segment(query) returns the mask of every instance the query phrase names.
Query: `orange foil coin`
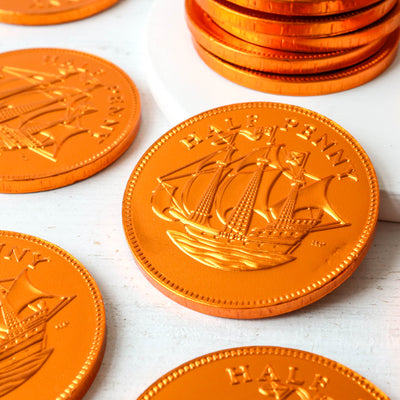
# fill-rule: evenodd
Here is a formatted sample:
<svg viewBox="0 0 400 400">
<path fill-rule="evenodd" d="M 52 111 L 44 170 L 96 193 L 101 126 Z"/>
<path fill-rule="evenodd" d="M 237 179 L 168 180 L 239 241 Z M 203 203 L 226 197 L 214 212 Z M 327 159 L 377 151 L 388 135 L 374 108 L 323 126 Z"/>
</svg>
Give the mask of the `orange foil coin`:
<svg viewBox="0 0 400 400">
<path fill-rule="evenodd" d="M 0 345 L 0 397 L 5 400 L 27 399 L 40 400 L 68 399 L 75 400 L 81 399 L 95 377 L 103 356 L 105 345 L 105 314 L 101 295 L 93 279 L 88 272 L 77 260 L 60 248 L 48 242 L 28 235 L 4 231 L 0 231 L 0 255 L 2 266 L 0 274 L 0 296 L 1 318 Z"/>
<path fill-rule="evenodd" d="M 337 92 L 350 89 L 361 85 L 371 80 L 387 69 L 396 56 L 399 39 L 399 29 L 391 34 L 379 51 L 370 57 L 355 65 L 335 71 L 316 74 L 292 75 L 275 74 L 252 70 L 245 68 L 226 62 L 210 53 L 201 46 L 194 42 L 195 47 L 198 54 L 209 67 L 224 77 L 238 84 L 255 90 L 278 94 L 303 96 L 307 95 L 319 95 Z"/>
<path fill-rule="evenodd" d="M 229 19 L 223 18 L 214 21 L 222 28 L 231 34 L 244 40 L 258 45 L 280 49 L 303 52 L 324 52 L 328 51 L 348 49 L 362 46 L 385 37 L 395 30 L 400 27 L 400 2 L 395 6 L 391 11 L 374 23 L 356 31 L 341 34 L 336 36 L 318 37 L 276 35 L 272 35 L 261 31 L 257 32 L 251 29 L 242 29 L 230 23 Z"/>
<path fill-rule="evenodd" d="M 113 162 L 127 149 L 137 133 L 140 117 L 140 101 L 138 91 L 129 77 L 116 66 L 102 59 L 88 54 L 70 50 L 54 49 L 29 49 L 0 54 L 0 192 L 31 192 L 51 189 L 67 185 L 95 174 Z"/>
<path fill-rule="evenodd" d="M 82 19 L 100 12 L 116 3 L 119 0 L 11 0 L 0 0 L 0 22 L 24 25 L 45 25 L 62 23 Z"/>
<path fill-rule="evenodd" d="M 186 0 L 186 20 L 195 41 L 206 50 L 221 59 L 238 66 L 255 70 L 283 74 L 314 74 L 338 69 L 353 65 L 373 55 L 382 47 L 386 39 L 375 41 L 367 45 L 353 49 L 323 53 L 304 53 L 279 50 L 259 46 L 235 37 L 222 29 L 210 19 L 208 15 L 200 8 L 194 0 Z"/>
<path fill-rule="evenodd" d="M 291 17 L 255 11 L 244 8 L 230 3 L 224 0 L 196 0 L 201 7 L 217 24 L 224 23 L 228 23 L 237 29 L 251 32 L 257 34 L 292 36 L 317 37 L 334 36 L 358 30 L 377 21 L 389 12 L 399 0 L 385 0 L 378 3 L 362 9 L 348 13 L 321 17 Z"/>
<path fill-rule="evenodd" d="M 341 364 L 321 356 L 304 351 L 286 348 L 257 346 L 228 349 L 208 354 L 188 362 L 164 375 L 139 396 L 137 400 L 171 400 L 182 399 L 201 400 L 205 399 L 212 400 L 260 400 L 264 399 L 289 400 L 306 400 L 310 399 L 341 400 L 349 399 L 370 400 L 391 400 L 383 392 L 365 378 Z"/>
<path fill-rule="evenodd" d="M 304 306 L 326 295 L 351 275 L 361 261 L 371 242 L 378 215 L 378 185 L 372 165 L 364 151 L 351 135 L 328 118 L 303 108 L 283 104 L 262 102 L 237 104 L 214 109 L 193 117 L 170 130 L 151 146 L 138 163 L 128 182 L 123 203 L 124 228 L 132 251 L 147 279 L 162 292 L 177 302 L 200 312 L 230 318 L 260 318 L 288 312 Z"/>
<path fill-rule="evenodd" d="M 360 9 L 379 2 L 381 0 L 336 0 L 334 1 L 328 0 L 260 0 L 226 0 L 232 3 L 244 7 L 259 11 L 272 13 L 276 14 L 305 16 L 318 15 L 327 15 L 348 12 Z"/>
</svg>

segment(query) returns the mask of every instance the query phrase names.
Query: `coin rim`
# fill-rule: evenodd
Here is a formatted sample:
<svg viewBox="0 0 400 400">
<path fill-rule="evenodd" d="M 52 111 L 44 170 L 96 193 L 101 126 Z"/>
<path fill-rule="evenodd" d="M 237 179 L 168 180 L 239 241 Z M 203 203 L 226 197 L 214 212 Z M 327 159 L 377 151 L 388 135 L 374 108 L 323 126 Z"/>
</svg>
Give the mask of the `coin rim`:
<svg viewBox="0 0 400 400">
<path fill-rule="evenodd" d="M 223 19 L 237 30 L 249 31 L 257 34 L 289 38 L 320 39 L 334 37 L 342 35 L 351 34 L 374 24 L 381 20 L 399 5 L 397 0 L 381 0 L 378 2 L 359 9 L 343 13 L 330 15 L 308 16 L 289 16 L 280 14 L 266 13 L 231 3 L 227 0 L 195 0 L 198 5 L 216 24 L 222 28 L 220 23 Z M 366 18 L 369 14 L 373 14 Z"/>
<path fill-rule="evenodd" d="M 354 5 L 355 1 L 352 2 L 353 6 L 347 10 L 344 5 L 347 1 L 335 1 L 332 5 L 332 1 L 323 0 L 299 1 L 286 1 L 288 2 L 277 0 L 253 0 L 251 1 L 247 0 L 247 4 L 242 0 L 226 0 L 239 6 L 259 11 L 285 15 L 290 16 L 290 15 L 301 16 L 320 16 L 344 13 L 363 8 L 371 4 L 375 4 L 381 0 L 368 0 L 366 5 L 362 2 L 361 6 L 360 4 Z M 269 4 L 269 7 L 266 7 L 265 4 Z M 327 10 L 328 4 L 330 8 Z"/>
<path fill-rule="evenodd" d="M 335 288 L 351 275 L 362 259 L 372 241 L 378 217 L 379 195 L 378 181 L 372 164 L 368 156 L 355 138 L 339 125 L 327 117 L 313 111 L 297 106 L 282 103 L 264 102 L 250 102 L 233 104 L 212 109 L 190 118 L 168 131 L 149 147 L 138 162 L 130 176 L 125 191 L 122 206 L 122 216 L 125 234 L 132 252 L 146 278 L 163 293 L 177 302 L 205 313 L 236 318 L 257 318 L 284 313 L 309 304 L 317 300 Z M 336 268 L 305 288 L 301 288 L 291 293 L 283 294 L 278 297 L 261 299 L 250 302 L 246 300 L 235 300 L 211 298 L 204 294 L 197 294 L 191 289 L 181 287 L 178 283 L 172 282 L 148 259 L 141 248 L 140 243 L 137 237 L 132 216 L 131 203 L 136 182 L 145 166 L 152 156 L 166 142 L 184 129 L 203 119 L 227 112 L 245 109 L 261 110 L 266 108 L 294 112 L 314 119 L 327 126 L 346 140 L 356 153 L 364 167 L 370 190 L 370 206 L 364 227 L 359 235 L 359 239 L 350 253 Z M 250 316 L 233 315 L 234 312 L 247 312 Z M 328 290 L 321 294 L 321 288 Z M 265 311 L 272 310 L 272 315 Z M 287 309 L 281 310 L 283 304 Z M 299 301 L 304 299 L 309 301 Z"/>
<path fill-rule="evenodd" d="M 55 399 L 71 398 L 76 400 L 80 399 L 89 388 L 97 373 L 102 361 L 106 344 L 106 318 L 104 304 L 100 291 L 95 281 L 88 271 L 77 259 L 60 247 L 46 240 L 27 234 L 9 231 L 0 230 L 0 237 L 22 239 L 44 247 L 55 253 L 65 259 L 71 266 L 77 270 L 85 282 L 92 297 L 95 311 L 95 319 L 94 334 L 90 350 L 79 371 L 71 382 Z"/>
<path fill-rule="evenodd" d="M 63 10 L 51 11 L 40 14 L 34 14 L 24 13 L 20 11 L 13 11 L 2 9 L 0 9 L 0 22 L 19 25 L 50 25 L 70 22 L 86 18 L 101 12 L 109 8 L 121 0 L 99 0 L 90 4 L 88 4 L 74 7 L 74 8 L 62 11 Z"/>
<path fill-rule="evenodd" d="M 335 36 L 327 37 L 282 36 L 265 34 L 257 32 L 240 30 L 229 24 L 221 25 L 215 21 L 222 29 L 226 30 L 231 34 L 251 43 L 263 46 L 277 48 L 284 50 L 294 50 L 308 52 L 322 52 L 342 50 L 361 46 L 384 37 L 399 28 L 400 20 L 400 3 L 397 3 L 385 16 L 373 23 L 359 30 Z"/>
<path fill-rule="evenodd" d="M 209 68 L 224 78 L 237 84 L 258 91 L 275 94 L 295 96 L 309 96 L 329 94 L 351 89 L 362 85 L 372 80 L 385 71 L 392 63 L 397 55 L 400 38 L 400 27 L 387 37 L 381 48 L 367 58 L 354 65 L 351 65 L 338 70 L 324 72 L 313 74 L 301 74 L 297 75 L 283 74 L 253 70 L 245 67 L 240 66 L 224 60 L 208 51 L 200 44 L 196 40 L 192 40 L 195 49 L 198 55 Z"/>
<path fill-rule="evenodd" d="M 94 60 L 99 63 L 105 65 L 112 70 L 119 73 L 123 81 L 127 81 L 127 93 L 129 89 L 132 97 L 132 108 L 127 122 L 118 137 L 113 140 L 112 143 L 97 153 L 90 155 L 85 159 L 71 165 L 69 164 L 48 174 L 44 171 L 34 174 L 28 174 L 16 176 L 8 175 L 0 176 L 0 192 L 7 193 L 13 193 L 34 192 L 52 189 L 66 186 L 80 180 L 85 179 L 99 172 L 118 159 L 129 147 L 136 136 L 140 126 L 141 118 L 141 104 L 139 91 L 131 78 L 119 67 L 109 61 L 95 55 L 81 51 L 58 48 L 30 48 L 0 53 L 0 61 L 2 56 L 7 56 L 24 52 L 45 53 L 52 53 L 64 55 L 73 55 Z M 41 181 L 46 181 L 43 185 Z"/>
<path fill-rule="evenodd" d="M 185 15 L 188 28 L 192 35 L 192 39 L 210 53 L 223 60 L 241 67 L 265 72 L 291 75 L 325 73 L 329 71 L 345 68 L 358 63 L 368 58 L 377 52 L 384 45 L 386 38 L 371 42 L 361 47 L 316 53 L 304 53 L 265 47 L 248 42 L 234 36 L 221 28 L 204 12 L 198 13 L 196 9 L 197 5 L 196 0 L 185 0 L 186 11 Z M 218 36 L 213 36 L 216 31 Z"/>
<path fill-rule="evenodd" d="M 384 393 L 374 384 L 356 372 L 345 366 L 337 362 L 314 353 L 296 349 L 273 346 L 247 346 L 222 350 L 204 355 L 191 360 L 172 370 L 160 378 L 145 390 L 138 398 L 138 400 L 148 400 L 156 396 L 159 391 L 185 374 L 198 368 L 221 360 L 244 356 L 261 355 L 274 355 L 295 358 L 305 360 L 328 368 L 354 382 L 361 387 L 378 400 L 390 400 L 388 396 Z"/>
</svg>

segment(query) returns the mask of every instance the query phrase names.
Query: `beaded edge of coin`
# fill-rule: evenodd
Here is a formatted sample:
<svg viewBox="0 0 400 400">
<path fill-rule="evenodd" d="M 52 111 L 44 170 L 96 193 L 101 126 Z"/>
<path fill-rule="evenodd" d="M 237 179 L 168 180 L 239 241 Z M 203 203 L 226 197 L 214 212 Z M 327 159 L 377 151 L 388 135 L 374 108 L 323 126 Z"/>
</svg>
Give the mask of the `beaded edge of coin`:
<svg viewBox="0 0 400 400">
<path fill-rule="evenodd" d="M 331 369 L 339 374 L 347 377 L 351 376 L 351 380 L 364 389 L 377 400 L 390 400 L 382 391 L 361 375 L 347 367 L 337 362 L 316 354 L 300 350 L 280 347 L 258 346 L 233 348 L 210 353 L 194 359 L 183 364 L 164 375 L 155 382 L 144 392 L 139 396 L 137 400 L 149 400 L 156 397 L 157 393 L 171 383 L 193 370 L 220 360 L 235 358 L 240 356 L 263 355 L 274 355 L 292 357 L 312 362 Z"/>
</svg>

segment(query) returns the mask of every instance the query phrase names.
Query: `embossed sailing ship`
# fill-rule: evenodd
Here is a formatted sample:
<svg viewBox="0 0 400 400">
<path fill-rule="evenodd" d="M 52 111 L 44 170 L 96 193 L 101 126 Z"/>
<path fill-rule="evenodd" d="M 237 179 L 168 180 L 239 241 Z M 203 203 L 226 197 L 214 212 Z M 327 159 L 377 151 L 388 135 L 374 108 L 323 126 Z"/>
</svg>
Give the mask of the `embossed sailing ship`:
<svg viewBox="0 0 400 400">
<path fill-rule="evenodd" d="M 52 318 L 71 301 L 74 297 L 62 297 L 44 292 L 33 286 L 25 269 L 16 279 L 0 280 L 0 398 L 22 384 L 38 371 L 47 360 L 53 351 L 52 347 L 47 349 L 46 338 L 46 330 L 47 322 Z M 11 285 L 7 290 L 6 285 L 10 285 L 11 281 Z"/>
<path fill-rule="evenodd" d="M 56 73 L 52 74 L 36 71 L 6 66 L 1 69 L 2 78 L 0 84 L 0 152 L 13 151 L 23 149 L 28 149 L 52 161 L 56 161 L 57 154 L 63 143 L 70 138 L 79 134 L 89 132 L 88 128 L 80 127 L 80 120 L 83 116 L 98 111 L 87 104 L 91 92 L 99 86 L 96 82 L 83 89 L 63 85 L 65 80 L 82 72 L 70 66 L 66 69 L 62 68 Z"/>
<path fill-rule="evenodd" d="M 309 153 L 287 148 L 286 144 L 275 144 L 275 126 L 267 137 L 266 143 L 244 154 L 236 143 L 240 135 L 254 141 L 260 139 L 250 132 L 240 131 L 225 137 L 224 144 L 217 150 L 158 178 L 159 186 L 153 191 L 152 202 L 153 210 L 157 216 L 166 220 L 178 222 L 184 226 L 184 232 L 168 229 L 167 234 L 172 241 L 180 250 L 201 263 L 214 268 L 230 271 L 237 270 L 257 270 L 275 267 L 295 260 L 294 252 L 306 237 L 313 232 L 342 227 L 347 225 L 331 206 L 327 198 L 328 188 L 335 175 L 317 177 L 306 170 Z"/>
</svg>

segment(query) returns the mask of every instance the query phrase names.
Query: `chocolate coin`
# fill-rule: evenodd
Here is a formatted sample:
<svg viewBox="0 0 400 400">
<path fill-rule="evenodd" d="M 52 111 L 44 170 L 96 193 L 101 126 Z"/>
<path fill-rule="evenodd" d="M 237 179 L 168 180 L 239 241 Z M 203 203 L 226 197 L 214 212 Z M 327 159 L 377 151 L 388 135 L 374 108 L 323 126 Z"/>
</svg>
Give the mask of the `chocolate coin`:
<svg viewBox="0 0 400 400">
<path fill-rule="evenodd" d="M 291 105 L 261 102 L 237 104 L 214 109 L 188 119 L 161 136 L 145 153 L 132 173 L 126 188 L 123 204 L 123 217 L 125 232 L 132 251 L 146 278 L 157 288 L 175 301 L 192 309 L 213 315 L 234 318 L 260 318 L 292 311 L 318 300 L 338 286 L 354 272 L 370 245 L 378 216 L 378 184 L 372 165 L 364 151 L 351 135 L 330 119 L 312 111 Z"/>
<path fill-rule="evenodd" d="M 358 399 L 367 400 L 390 400 L 383 392 L 365 378 L 341 364 L 321 356 L 299 350 L 277 347 L 266 347 L 258 346 L 229 349 L 205 355 L 184 364 L 164 375 L 139 396 L 137 400 L 173 400 L 182 399 L 201 400 L 205 399 L 214 400 L 246 400 L 250 399 L 257 400 L 267 399 L 284 400 L 315 400 L 319 399 L 330 400 Z"/>
<path fill-rule="evenodd" d="M 23 25 L 40 25 L 57 24 L 82 19 L 102 11 L 114 5 L 119 0 L 11 0 L 0 0 L 0 21 L 2 22 Z"/>
<path fill-rule="evenodd" d="M 116 66 L 100 58 L 88 54 L 70 50 L 54 49 L 27 49 L 0 54 L 0 191 L 9 193 L 42 191 L 67 185 L 95 174 L 113 162 L 129 147 L 138 130 L 140 113 L 140 99 L 136 87 L 128 76 Z"/>
<path fill-rule="evenodd" d="M 105 316 L 103 303 L 98 287 L 88 272 L 77 260 L 60 248 L 39 238 L 12 232 L 0 231 L 0 259 L 2 266 L 0 273 L 0 297 L 1 319 L 0 342 L 0 397 L 5 400 L 25 399 L 40 400 L 70 399 L 79 400 L 89 388 L 100 366 L 105 346 Z"/>
</svg>

